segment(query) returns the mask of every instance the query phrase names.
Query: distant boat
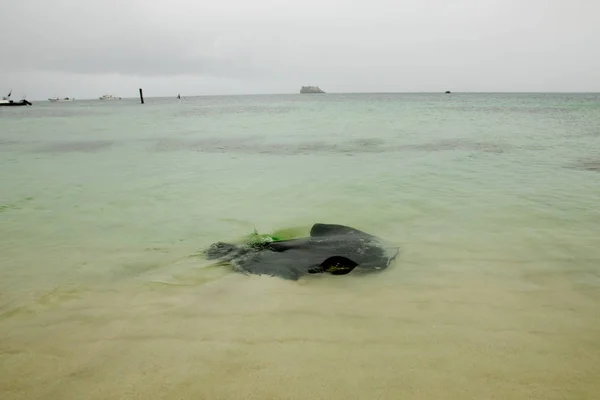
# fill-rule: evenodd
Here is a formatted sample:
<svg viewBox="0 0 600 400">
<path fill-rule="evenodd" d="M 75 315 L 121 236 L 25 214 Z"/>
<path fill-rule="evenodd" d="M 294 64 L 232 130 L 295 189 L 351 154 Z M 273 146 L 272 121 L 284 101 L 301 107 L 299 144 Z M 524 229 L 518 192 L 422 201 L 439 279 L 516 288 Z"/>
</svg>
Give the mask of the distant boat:
<svg viewBox="0 0 600 400">
<path fill-rule="evenodd" d="M 451 91 L 447 91 L 444 93 L 448 94 L 451 94 Z"/>
<path fill-rule="evenodd" d="M 181 99 L 181 97 L 179 93 L 177 97 L 179 99 Z"/>
<path fill-rule="evenodd" d="M 56 97 L 52 98 L 48 98 L 49 101 L 54 102 L 72 101 L 76 99 L 72 98 L 68 98 L 70 97 L 61 98 Z"/>
<path fill-rule="evenodd" d="M 326 93 L 317 86 L 302 86 L 301 90 L 300 91 L 301 94 L 309 94 L 322 93 Z"/>
<path fill-rule="evenodd" d="M 8 95 L 4 97 L 0 100 L 0 107 L 17 106 L 30 106 L 33 104 L 32 103 L 23 98 L 22 100 L 16 102 L 10 99 L 12 93 L 12 89 L 11 89 Z"/>
<path fill-rule="evenodd" d="M 118 100 L 122 98 L 120 97 L 115 96 L 107 94 L 106 94 L 99 97 L 100 100 Z"/>
</svg>

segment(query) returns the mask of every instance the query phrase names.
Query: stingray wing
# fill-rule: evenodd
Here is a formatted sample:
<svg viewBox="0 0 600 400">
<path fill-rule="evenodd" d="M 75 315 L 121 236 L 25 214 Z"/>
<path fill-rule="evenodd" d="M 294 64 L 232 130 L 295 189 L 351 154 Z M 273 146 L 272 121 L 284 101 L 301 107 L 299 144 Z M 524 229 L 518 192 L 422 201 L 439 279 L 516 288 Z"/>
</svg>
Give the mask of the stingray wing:
<svg viewBox="0 0 600 400">
<path fill-rule="evenodd" d="M 327 237 L 338 236 L 353 235 L 365 237 L 374 237 L 367 233 L 345 225 L 333 224 L 315 223 L 311 229 L 310 234 L 311 237 Z"/>
</svg>

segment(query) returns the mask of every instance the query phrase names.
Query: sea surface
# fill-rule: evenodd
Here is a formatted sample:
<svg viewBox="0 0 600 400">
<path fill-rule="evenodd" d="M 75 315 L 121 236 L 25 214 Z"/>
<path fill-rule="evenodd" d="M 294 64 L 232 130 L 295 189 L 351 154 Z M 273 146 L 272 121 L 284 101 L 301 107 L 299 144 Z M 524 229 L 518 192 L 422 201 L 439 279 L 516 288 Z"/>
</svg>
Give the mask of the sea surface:
<svg viewBox="0 0 600 400">
<path fill-rule="evenodd" d="M 134 399 L 598 399 L 600 395 L 600 94 L 448 94 L 346 94 L 147 98 L 143 106 L 135 99 L 62 102 L 34 101 L 32 107 L 0 108 L 0 396 L 1 400 Z M 402 249 L 395 261 L 385 272 L 364 276 L 313 275 L 292 281 L 266 276 L 244 275 L 206 261 L 200 252 L 215 241 L 234 241 L 254 231 L 269 233 L 285 228 L 304 235 L 317 222 L 349 225 L 388 240 Z"/>
</svg>

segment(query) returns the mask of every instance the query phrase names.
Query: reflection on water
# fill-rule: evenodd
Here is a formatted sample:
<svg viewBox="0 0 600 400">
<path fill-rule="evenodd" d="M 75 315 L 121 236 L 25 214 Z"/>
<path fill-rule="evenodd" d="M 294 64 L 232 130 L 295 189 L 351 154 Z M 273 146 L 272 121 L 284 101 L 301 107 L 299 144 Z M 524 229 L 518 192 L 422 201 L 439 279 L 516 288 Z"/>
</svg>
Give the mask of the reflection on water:
<svg viewBox="0 0 600 400">
<path fill-rule="evenodd" d="M 594 167 L 600 144 L 592 132 L 599 122 L 598 97 L 570 95 L 383 95 L 272 96 L 187 99 L 183 102 L 147 99 L 144 107 L 96 102 L 40 105 L 0 120 L 0 350 L 0 398 L 5 399 L 325 399 L 593 399 L 600 390 L 600 230 L 600 183 Z M 198 252 L 217 240 L 235 240 L 257 229 L 261 234 L 288 228 L 304 232 L 315 222 L 346 224 L 374 234 L 403 248 L 389 269 L 373 275 L 313 275 L 296 280 L 239 274 L 203 259 Z"/>
</svg>

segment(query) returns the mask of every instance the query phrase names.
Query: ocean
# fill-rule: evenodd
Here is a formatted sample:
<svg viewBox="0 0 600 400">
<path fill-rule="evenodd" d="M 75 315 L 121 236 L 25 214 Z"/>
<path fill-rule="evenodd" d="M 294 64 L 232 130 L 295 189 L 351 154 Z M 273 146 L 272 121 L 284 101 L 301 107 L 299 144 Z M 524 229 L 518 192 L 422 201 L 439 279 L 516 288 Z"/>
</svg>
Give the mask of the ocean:
<svg viewBox="0 0 600 400">
<path fill-rule="evenodd" d="M 596 399 L 600 388 L 600 94 L 439 94 L 361 94 L 279 95 L 154 98 L 107 101 L 86 100 L 62 103 L 35 100 L 32 107 L 0 108 L 0 395 L 3 400 L 75 399 Z M 315 222 L 343 224 L 374 234 L 400 247 L 398 256 L 386 271 L 370 275 L 311 275 L 294 282 L 276 277 L 241 274 L 203 259 L 201 251 L 216 241 L 235 241 L 256 229 L 261 234 L 288 228 L 303 236 Z"/>
</svg>

